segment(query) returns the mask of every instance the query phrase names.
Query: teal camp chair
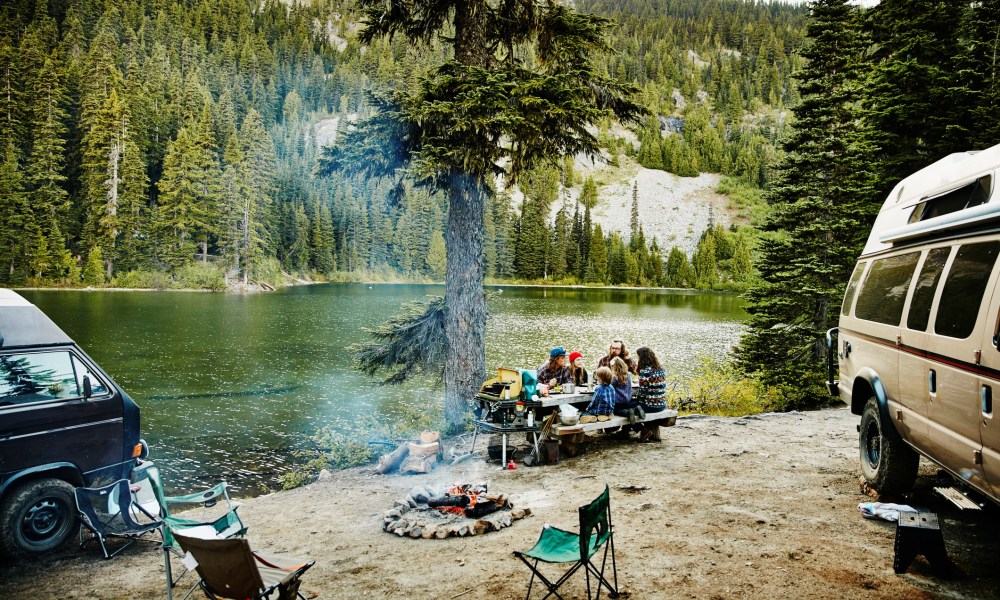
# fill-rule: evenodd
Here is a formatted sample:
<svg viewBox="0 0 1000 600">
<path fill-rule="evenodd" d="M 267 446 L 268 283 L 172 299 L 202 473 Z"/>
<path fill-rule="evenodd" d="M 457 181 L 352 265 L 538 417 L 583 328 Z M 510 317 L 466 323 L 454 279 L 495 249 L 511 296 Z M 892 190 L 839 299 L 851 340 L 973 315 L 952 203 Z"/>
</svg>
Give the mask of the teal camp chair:
<svg viewBox="0 0 1000 600">
<path fill-rule="evenodd" d="M 174 534 L 181 533 L 187 536 L 205 539 L 227 539 L 244 535 L 248 529 L 242 522 L 237 512 L 238 506 L 232 503 L 228 495 L 226 482 L 221 482 L 212 487 L 201 492 L 177 496 L 165 496 L 157 467 L 152 463 L 147 463 L 136 470 L 135 478 L 139 484 L 136 494 L 138 504 L 148 510 L 154 505 L 159 512 L 163 525 L 162 535 L 168 600 L 172 599 L 172 589 L 187 572 L 186 567 L 177 578 L 173 578 L 171 563 L 171 555 L 184 556 Z M 175 516 L 170 513 L 178 508 L 189 509 L 199 506 L 211 508 L 221 501 L 225 503 L 225 513 L 208 519 L 198 518 L 194 519 Z"/>
<path fill-rule="evenodd" d="M 122 479 L 108 485 L 94 488 L 79 487 L 74 490 L 78 516 L 80 520 L 80 533 L 81 549 L 91 540 L 96 540 L 100 546 L 105 559 L 109 559 L 148 534 L 160 533 L 161 523 L 154 514 L 147 512 L 135 503 L 128 480 Z M 113 537 L 129 540 L 114 551 L 109 551 L 108 540 Z M 84 529 L 89 530 L 93 535 L 85 539 Z"/>
<path fill-rule="evenodd" d="M 587 598 L 591 598 L 590 576 L 595 575 L 597 591 L 596 599 L 600 597 L 602 587 L 606 587 L 612 598 L 618 597 L 616 563 L 610 514 L 609 489 L 607 484 L 603 493 L 592 502 L 579 508 L 579 533 L 568 532 L 545 524 L 537 543 L 529 551 L 513 553 L 533 571 L 525 599 L 530 598 L 532 586 L 536 576 L 549 590 L 543 599 L 553 595 L 562 599 L 557 589 L 581 567 L 585 568 L 587 583 Z M 538 562 L 572 564 L 571 568 L 553 583 L 542 574 L 538 568 Z M 604 572 L 610 550 L 614 584 L 609 582 Z M 599 570 L 591 559 L 599 550 L 604 545 L 604 551 Z"/>
</svg>

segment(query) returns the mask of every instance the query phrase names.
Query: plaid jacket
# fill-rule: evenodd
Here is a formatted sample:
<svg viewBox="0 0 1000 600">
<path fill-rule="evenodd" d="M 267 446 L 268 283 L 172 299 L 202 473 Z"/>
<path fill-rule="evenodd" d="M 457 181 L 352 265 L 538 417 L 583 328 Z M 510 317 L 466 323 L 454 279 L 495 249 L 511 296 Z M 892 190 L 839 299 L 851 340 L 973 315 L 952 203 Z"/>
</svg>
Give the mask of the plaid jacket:
<svg viewBox="0 0 1000 600">
<path fill-rule="evenodd" d="M 615 399 L 615 393 L 614 388 L 610 385 L 598 385 L 594 391 L 593 398 L 586 410 L 587 413 L 597 415 L 612 415 L 614 411 Z"/>
<path fill-rule="evenodd" d="M 549 368 L 549 363 L 547 362 L 539 367 L 536 373 L 538 382 L 543 383 L 547 385 L 551 379 L 556 379 L 558 385 L 565 383 L 571 382 L 572 380 L 568 367 L 562 367 L 554 370 Z"/>
</svg>

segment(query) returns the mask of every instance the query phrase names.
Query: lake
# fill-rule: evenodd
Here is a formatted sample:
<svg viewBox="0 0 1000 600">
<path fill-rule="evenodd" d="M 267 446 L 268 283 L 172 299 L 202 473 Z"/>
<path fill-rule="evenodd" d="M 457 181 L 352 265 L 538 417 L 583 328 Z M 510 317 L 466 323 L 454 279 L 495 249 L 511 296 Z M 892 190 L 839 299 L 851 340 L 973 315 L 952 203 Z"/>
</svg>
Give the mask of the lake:
<svg viewBox="0 0 1000 600">
<path fill-rule="evenodd" d="M 91 355 L 141 406 L 142 433 L 172 493 L 226 479 L 237 496 L 256 495 L 278 486 L 276 478 L 296 465 L 291 452 L 313 448 L 309 436 L 325 425 L 345 429 L 357 418 L 392 415 L 401 406 L 437 401 L 442 394 L 430 381 L 383 388 L 352 368 L 350 345 L 366 339 L 365 332 L 398 312 L 403 303 L 443 294 L 441 285 L 326 284 L 288 288 L 269 293 L 247 294 L 176 292 L 26 290 L 18 292 L 41 308 Z M 583 352 L 587 365 L 594 365 L 612 338 L 624 339 L 629 350 L 645 344 L 656 350 L 671 379 L 691 373 L 701 355 L 724 356 L 739 338 L 746 316 L 736 295 L 672 290 L 640 290 L 491 286 L 486 354 L 488 373 L 499 367 L 535 368 L 543 363 L 554 344 Z"/>
</svg>

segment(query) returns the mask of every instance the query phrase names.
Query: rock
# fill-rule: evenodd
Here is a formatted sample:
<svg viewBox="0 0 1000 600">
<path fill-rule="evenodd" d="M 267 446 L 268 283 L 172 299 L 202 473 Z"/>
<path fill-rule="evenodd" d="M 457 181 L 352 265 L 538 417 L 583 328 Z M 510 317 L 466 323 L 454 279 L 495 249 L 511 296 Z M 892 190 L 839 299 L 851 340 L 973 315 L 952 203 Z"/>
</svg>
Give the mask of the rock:
<svg viewBox="0 0 1000 600">
<path fill-rule="evenodd" d="M 435 537 L 439 530 L 434 527 L 428 527 L 423 530 L 421 537 L 424 539 L 431 539 Z M 444 535 L 438 537 L 445 537 L 447 534 L 446 530 L 442 530 Z"/>
<path fill-rule="evenodd" d="M 492 524 L 487 520 L 481 519 L 474 522 L 472 527 L 476 535 L 482 534 L 490 530 Z"/>
<path fill-rule="evenodd" d="M 400 510 L 393 508 L 395 509 L 391 509 L 385 513 L 385 518 L 390 519 L 397 519 L 402 516 L 402 512 Z"/>
<path fill-rule="evenodd" d="M 409 537 L 416 539 L 421 537 L 423 530 L 421 527 L 415 527 L 408 532 Z"/>
<path fill-rule="evenodd" d="M 516 509 L 511 511 L 511 515 L 512 519 L 517 520 L 521 519 L 526 516 L 524 509 Z"/>
</svg>

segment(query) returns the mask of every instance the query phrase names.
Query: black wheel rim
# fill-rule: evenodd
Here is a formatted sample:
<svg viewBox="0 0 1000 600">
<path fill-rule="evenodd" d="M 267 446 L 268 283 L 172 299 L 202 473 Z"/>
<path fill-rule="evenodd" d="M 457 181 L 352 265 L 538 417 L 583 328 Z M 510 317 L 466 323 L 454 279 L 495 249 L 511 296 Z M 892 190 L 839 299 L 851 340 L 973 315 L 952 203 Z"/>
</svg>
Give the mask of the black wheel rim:
<svg viewBox="0 0 1000 600">
<path fill-rule="evenodd" d="M 881 437 L 879 429 L 875 423 L 870 423 L 865 432 L 864 447 L 866 459 L 871 467 L 877 469 L 880 460 L 881 450 Z"/>
<path fill-rule="evenodd" d="M 33 543 L 45 542 L 59 532 L 68 514 L 65 504 L 56 498 L 48 497 L 40 500 L 28 509 L 22 522 L 22 532 L 26 540 Z"/>
</svg>

